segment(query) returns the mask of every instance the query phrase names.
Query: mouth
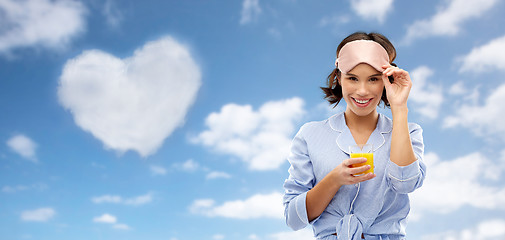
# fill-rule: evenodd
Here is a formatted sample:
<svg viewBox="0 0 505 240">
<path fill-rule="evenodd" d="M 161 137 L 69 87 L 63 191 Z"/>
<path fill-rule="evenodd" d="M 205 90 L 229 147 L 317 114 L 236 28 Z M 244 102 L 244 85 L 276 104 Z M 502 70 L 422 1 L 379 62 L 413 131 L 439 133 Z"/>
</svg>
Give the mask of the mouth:
<svg viewBox="0 0 505 240">
<path fill-rule="evenodd" d="M 351 97 L 356 105 L 359 107 L 364 107 L 368 106 L 371 101 L 374 98 L 366 99 L 359 99 L 353 98 Z"/>
</svg>

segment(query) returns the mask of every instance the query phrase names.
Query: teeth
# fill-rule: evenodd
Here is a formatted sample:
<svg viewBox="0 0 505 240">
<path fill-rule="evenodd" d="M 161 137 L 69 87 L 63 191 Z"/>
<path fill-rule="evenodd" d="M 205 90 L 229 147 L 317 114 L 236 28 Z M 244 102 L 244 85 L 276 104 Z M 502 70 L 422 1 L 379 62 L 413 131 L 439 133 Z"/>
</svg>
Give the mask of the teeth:
<svg viewBox="0 0 505 240">
<path fill-rule="evenodd" d="M 355 101 L 361 104 L 365 104 L 365 103 L 369 102 L 370 99 L 366 100 L 362 100 L 354 99 Z"/>
</svg>

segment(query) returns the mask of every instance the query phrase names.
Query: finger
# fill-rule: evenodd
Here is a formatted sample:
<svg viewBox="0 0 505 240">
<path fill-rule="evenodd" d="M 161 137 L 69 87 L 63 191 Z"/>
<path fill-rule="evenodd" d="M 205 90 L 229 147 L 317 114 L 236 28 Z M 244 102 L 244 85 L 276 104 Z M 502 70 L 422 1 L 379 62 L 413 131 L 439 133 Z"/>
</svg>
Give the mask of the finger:
<svg viewBox="0 0 505 240">
<path fill-rule="evenodd" d="M 373 173 L 369 173 L 359 176 L 355 176 L 353 180 L 356 182 L 361 182 L 369 180 L 374 178 L 377 176 Z"/>
<path fill-rule="evenodd" d="M 358 174 L 368 170 L 372 168 L 371 167 L 370 165 L 362 165 L 364 166 L 354 167 L 349 169 L 349 173 L 352 175 Z"/>
<path fill-rule="evenodd" d="M 367 159 L 362 157 L 358 157 L 360 158 L 350 158 L 344 161 L 344 165 L 348 166 L 349 167 L 350 167 L 355 164 L 364 163 L 368 160 Z"/>
<path fill-rule="evenodd" d="M 391 84 L 389 81 L 389 79 L 387 75 L 383 74 L 382 77 L 383 82 L 386 88 L 386 90 L 388 89 Z"/>
<path fill-rule="evenodd" d="M 394 68 L 396 67 L 392 67 L 387 69 L 383 72 L 383 75 L 390 76 L 394 74 L 395 74 L 395 73 L 397 69 Z"/>
<path fill-rule="evenodd" d="M 397 69 L 399 68 L 391 65 L 383 65 L 382 68 L 384 68 L 384 71 L 390 71 L 392 69 Z"/>
<path fill-rule="evenodd" d="M 391 75 L 400 76 L 406 75 L 405 74 L 406 71 L 401 69 L 400 69 L 392 69 L 390 72 Z"/>
<path fill-rule="evenodd" d="M 389 67 L 385 69 L 384 69 L 382 73 L 387 75 L 387 74 L 390 70 L 392 68 Z"/>
<path fill-rule="evenodd" d="M 391 71 L 387 72 L 391 75 L 397 76 L 404 75 L 405 75 L 405 73 L 406 71 L 402 69 L 396 67 L 389 70 Z"/>
</svg>

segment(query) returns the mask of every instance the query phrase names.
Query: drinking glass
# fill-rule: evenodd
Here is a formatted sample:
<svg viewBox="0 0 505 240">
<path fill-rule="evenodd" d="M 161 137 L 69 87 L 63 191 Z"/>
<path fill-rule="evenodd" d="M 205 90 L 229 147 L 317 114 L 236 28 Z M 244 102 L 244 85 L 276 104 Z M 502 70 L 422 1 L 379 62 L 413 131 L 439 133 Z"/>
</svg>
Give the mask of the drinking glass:
<svg viewBox="0 0 505 240">
<path fill-rule="evenodd" d="M 350 155 L 351 158 L 363 158 L 363 157 L 367 159 L 367 161 L 363 163 L 355 164 L 351 165 L 351 167 L 358 167 L 366 165 L 370 165 L 372 167 L 368 170 L 367 170 L 354 175 L 357 176 L 369 173 L 374 173 L 373 151 L 373 147 L 372 144 L 365 144 L 363 145 L 352 145 L 349 147 Z"/>
</svg>

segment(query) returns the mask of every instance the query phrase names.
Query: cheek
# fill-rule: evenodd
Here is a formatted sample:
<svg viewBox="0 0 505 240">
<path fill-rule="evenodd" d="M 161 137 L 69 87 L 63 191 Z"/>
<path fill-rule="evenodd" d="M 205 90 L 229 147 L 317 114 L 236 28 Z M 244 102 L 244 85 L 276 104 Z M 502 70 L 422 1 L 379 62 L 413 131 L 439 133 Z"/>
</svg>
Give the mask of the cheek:
<svg viewBox="0 0 505 240">
<path fill-rule="evenodd" d="M 375 94 L 376 93 L 378 95 L 382 95 L 382 93 L 384 89 L 384 85 L 382 84 L 376 84 L 378 85 L 374 86 L 373 90 Z"/>
<path fill-rule="evenodd" d="M 354 89 L 353 85 L 348 83 L 348 82 L 341 84 L 342 92 L 345 96 L 345 92 L 346 93 L 354 91 Z"/>
</svg>

